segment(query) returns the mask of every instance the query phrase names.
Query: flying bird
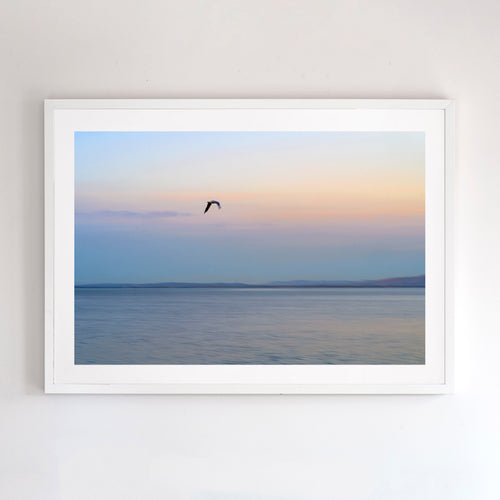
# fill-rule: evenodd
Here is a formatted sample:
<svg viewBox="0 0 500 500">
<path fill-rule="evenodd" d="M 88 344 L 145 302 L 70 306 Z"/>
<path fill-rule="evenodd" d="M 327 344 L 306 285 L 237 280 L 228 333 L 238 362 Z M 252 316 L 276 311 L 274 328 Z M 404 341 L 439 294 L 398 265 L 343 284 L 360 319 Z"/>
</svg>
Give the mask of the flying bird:
<svg viewBox="0 0 500 500">
<path fill-rule="evenodd" d="M 208 211 L 212 204 L 216 204 L 220 210 L 221 208 L 221 206 L 219 202 L 215 200 L 210 200 L 212 201 L 207 201 L 207 205 L 204 212 L 205 214 Z"/>
</svg>

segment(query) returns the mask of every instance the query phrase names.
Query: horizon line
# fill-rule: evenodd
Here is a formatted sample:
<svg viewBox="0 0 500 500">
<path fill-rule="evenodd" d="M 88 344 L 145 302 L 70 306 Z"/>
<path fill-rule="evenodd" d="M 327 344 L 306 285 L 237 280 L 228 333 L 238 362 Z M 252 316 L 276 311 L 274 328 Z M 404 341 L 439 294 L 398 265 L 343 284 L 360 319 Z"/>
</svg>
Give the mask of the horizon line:
<svg viewBox="0 0 500 500">
<path fill-rule="evenodd" d="M 302 279 L 290 280 L 277 280 L 261 283 L 229 282 L 193 282 L 173 281 L 151 282 L 110 282 L 88 283 L 75 283 L 74 288 L 137 288 L 141 287 L 156 288 L 183 288 L 190 287 L 207 288 L 224 287 L 228 288 L 233 287 L 266 287 L 283 288 L 316 287 L 402 287 L 414 286 L 425 287 L 425 274 L 413 276 L 396 277 L 366 280 L 306 280 Z M 420 282 L 415 285 L 415 281 Z"/>
</svg>

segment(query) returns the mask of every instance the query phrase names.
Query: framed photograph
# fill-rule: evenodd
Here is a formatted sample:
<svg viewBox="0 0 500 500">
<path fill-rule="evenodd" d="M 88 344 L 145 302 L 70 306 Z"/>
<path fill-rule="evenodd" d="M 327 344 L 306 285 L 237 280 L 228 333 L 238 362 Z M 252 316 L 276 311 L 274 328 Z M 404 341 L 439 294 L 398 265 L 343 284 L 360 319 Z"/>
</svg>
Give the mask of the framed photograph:
<svg viewBox="0 0 500 500">
<path fill-rule="evenodd" d="M 446 100 L 229 100 L 46 100 L 45 105 L 45 283 L 46 295 L 45 392 L 50 393 L 286 394 L 375 394 L 448 393 L 452 391 L 453 355 L 452 330 L 452 222 L 453 102 Z"/>
</svg>

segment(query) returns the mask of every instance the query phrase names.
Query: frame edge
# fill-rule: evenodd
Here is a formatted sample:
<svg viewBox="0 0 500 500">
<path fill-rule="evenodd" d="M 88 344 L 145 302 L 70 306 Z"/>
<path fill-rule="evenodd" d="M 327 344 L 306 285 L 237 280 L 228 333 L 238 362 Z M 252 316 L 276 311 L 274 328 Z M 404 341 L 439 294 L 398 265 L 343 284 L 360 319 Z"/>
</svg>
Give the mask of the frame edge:
<svg viewBox="0 0 500 500">
<path fill-rule="evenodd" d="M 445 383 L 451 393 L 455 392 L 455 356 L 454 333 L 454 214 L 454 173 L 455 151 L 455 100 L 448 100 L 444 108 L 445 116 L 445 233 Z"/>
<path fill-rule="evenodd" d="M 46 393 L 51 392 L 55 388 L 54 379 L 54 269 L 54 158 L 53 129 L 54 111 L 56 106 L 53 101 L 45 100 L 44 103 L 44 252 L 45 272 L 44 276 L 45 282 L 44 288 L 45 292 L 44 301 L 45 336 L 44 379 L 44 389 Z"/>
</svg>

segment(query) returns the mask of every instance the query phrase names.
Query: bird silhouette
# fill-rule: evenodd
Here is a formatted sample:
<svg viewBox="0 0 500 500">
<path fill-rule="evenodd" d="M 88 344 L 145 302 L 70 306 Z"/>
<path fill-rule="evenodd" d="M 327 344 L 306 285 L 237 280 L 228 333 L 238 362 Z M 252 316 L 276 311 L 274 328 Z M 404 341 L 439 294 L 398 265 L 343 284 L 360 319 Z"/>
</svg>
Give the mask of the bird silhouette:
<svg viewBox="0 0 500 500">
<path fill-rule="evenodd" d="M 208 211 L 212 204 L 216 204 L 220 210 L 221 208 L 221 206 L 219 202 L 215 200 L 210 200 L 212 201 L 207 201 L 207 204 L 204 213 L 206 213 Z"/>
</svg>

